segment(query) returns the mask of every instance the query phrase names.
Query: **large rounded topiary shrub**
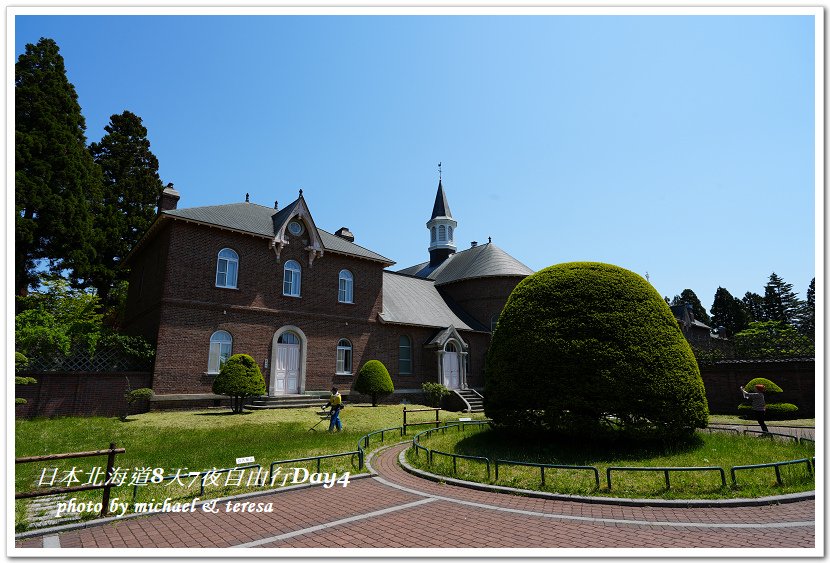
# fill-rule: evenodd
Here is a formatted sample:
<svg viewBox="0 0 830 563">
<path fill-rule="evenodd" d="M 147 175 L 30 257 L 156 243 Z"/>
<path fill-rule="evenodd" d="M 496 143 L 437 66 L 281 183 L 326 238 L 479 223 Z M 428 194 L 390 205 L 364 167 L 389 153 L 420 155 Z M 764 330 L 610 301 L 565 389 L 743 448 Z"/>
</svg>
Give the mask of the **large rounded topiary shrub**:
<svg viewBox="0 0 830 563">
<path fill-rule="evenodd" d="M 352 388 L 359 393 L 372 396 L 372 406 L 377 406 L 377 400 L 379 396 L 390 394 L 395 391 L 393 385 L 389 372 L 383 363 L 378 360 L 370 360 L 363 365 L 358 374 Z"/>
<path fill-rule="evenodd" d="M 242 413 L 245 399 L 252 396 L 263 395 L 266 391 L 265 383 L 260 368 L 254 359 L 246 354 L 236 354 L 231 356 L 222 366 L 212 385 L 213 393 L 230 396 L 231 400 L 231 407 L 234 413 Z"/>
<path fill-rule="evenodd" d="M 695 358 L 667 304 L 647 281 L 635 273 L 613 265 L 590 262 L 572 262 L 549 267 L 524 279 L 512 292 L 502 312 L 487 355 L 485 371 L 485 412 L 497 424 L 509 427 L 539 427 L 570 435 L 596 435 L 607 429 L 632 434 L 669 438 L 687 435 L 708 423 L 708 408 L 703 385 Z"/>
</svg>

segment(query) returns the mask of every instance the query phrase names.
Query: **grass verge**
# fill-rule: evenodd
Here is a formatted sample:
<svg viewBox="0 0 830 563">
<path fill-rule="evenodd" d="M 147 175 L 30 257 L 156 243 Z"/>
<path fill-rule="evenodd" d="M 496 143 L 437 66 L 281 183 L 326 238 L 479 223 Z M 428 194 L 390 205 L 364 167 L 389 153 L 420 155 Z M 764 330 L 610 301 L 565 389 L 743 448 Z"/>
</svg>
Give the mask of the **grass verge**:
<svg viewBox="0 0 830 563">
<path fill-rule="evenodd" d="M 264 410 L 235 415 L 224 409 L 146 413 L 129 417 L 126 422 L 115 418 L 89 417 L 70 417 L 46 419 L 16 420 L 15 431 L 15 456 L 22 457 L 106 449 L 112 441 L 127 452 L 116 457 L 115 467 L 127 474 L 124 486 L 112 489 L 111 497 L 132 502 L 135 489 L 137 502 L 162 501 L 168 497 L 173 502 L 186 502 L 194 497 L 213 498 L 257 490 L 252 479 L 256 469 L 222 474 L 200 494 L 200 482 L 188 477 L 135 487 L 130 482 L 135 475 L 139 481 L 146 481 L 155 469 L 163 469 L 163 476 L 235 467 L 237 458 L 252 457 L 266 472 L 273 461 L 310 457 L 356 450 L 358 439 L 372 431 L 402 425 L 402 406 L 348 405 L 341 413 L 343 433 L 327 433 L 328 421 L 320 421 L 316 408 Z M 16 465 L 15 490 L 19 492 L 45 488 L 54 473 L 56 477 L 53 487 L 84 485 L 97 468 L 106 468 L 106 456 Z M 357 456 L 321 460 L 320 472 L 359 474 Z M 25 517 L 27 500 L 16 500 L 16 532 L 25 531 L 28 527 Z M 69 496 L 85 502 L 101 502 L 102 490 L 73 493 Z M 304 468 L 311 472 L 317 472 L 316 462 L 290 463 L 291 468 Z M 458 420 L 459 413 L 440 411 L 442 421 Z M 83 512 L 83 519 L 95 518 L 98 513 Z M 370 449 L 380 441 L 380 435 L 371 438 Z M 395 440 L 398 434 L 386 435 L 386 441 Z M 76 481 L 68 478 L 74 466 Z"/>
<path fill-rule="evenodd" d="M 600 471 L 600 487 L 596 487 L 593 471 L 545 469 L 545 484 L 541 485 L 541 470 L 536 468 L 500 464 L 498 481 L 491 463 L 491 473 L 488 478 L 484 462 L 458 459 L 454 471 L 452 459 L 444 456 L 434 456 L 430 466 L 423 452 L 416 456 L 412 449 L 407 451 L 407 459 L 413 466 L 438 474 L 473 481 L 525 489 L 579 495 L 636 498 L 690 499 L 751 498 L 814 490 L 814 479 L 804 464 L 780 467 L 783 485 L 777 485 L 774 468 L 739 471 L 737 485 L 732 485 L 729 471 L 732 466 L 757 464 L 814 457 L 813 444 L 797 444 L 791 441 L 716 433 L 699 433 L 687 442 L 664 446 L 627 443 L 553 442 L 546 436 L 527 433 L 517 434 L 481 426 L 436 433 L 420 442 L 426 447 L 450 453 L 530 463 L 593 466 Z M 719 472 L 671 472 L 670 477 L 671 488 L 666 490 L 664 472 L 612 472 L 612 490 L 607 489 L 606 469 L 613 466 L 634 467 L 687 467 L 720 466 L 726 471 L 727 487 L 722 486 Z"/>
</svg>

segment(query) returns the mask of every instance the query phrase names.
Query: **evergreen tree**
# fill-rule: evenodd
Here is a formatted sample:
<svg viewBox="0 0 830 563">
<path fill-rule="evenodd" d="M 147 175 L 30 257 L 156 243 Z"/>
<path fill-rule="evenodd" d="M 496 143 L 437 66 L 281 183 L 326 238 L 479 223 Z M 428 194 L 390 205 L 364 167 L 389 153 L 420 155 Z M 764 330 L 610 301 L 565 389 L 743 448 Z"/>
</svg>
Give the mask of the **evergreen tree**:
<svg viewBox="0 0 830 563">
<path fill-rule="evenodd" d="M 158 160 L 151 151 L 146 129 L 143 125 L 141 118 L 128 111 L 112 116 L 109 124 L 105 128 L 106 133 L 99 143 L 93 143 L 90 147 L 90 153 L 103 172 L 103 196 L 100 216 L 96 219 L 95 226 L 100 235 L 101 243 L 91 282 L 104 304 L 109 305 L 110 291 L 116 281 L 126 279 L 127 272 L 119 269 L 119 265 L 151 224 L 155 216 L 158 199 L 164 188 L 158 174 Z"/>
<path fill-rule="evenodd" d="M 18 295 L 25 295 L 31 287 L 38 283 L 40 261 L 46 260 L 54 273 L 68 270 L 69 278 L 75 285 L 83 285 L 96 255 L 96 243 L 92 226 L 91 204 L 100 201 L 100 173 L 86 148 L 85 123 L 74 87 L 67 78 L 63 59 L 54 40 L 42 37 L 36 45 L 28 44 L 15 65 L 15 212 L 16 266 L 15 290 Z"/>
<path fill-rule="evenodd" d="M 806 301 L 802 303 L 801 309 L 799 313 L 798 324 L 799 331 L 804 335 L 810 337 L 813 341 L 815 337 L 815 277 L 811 281 L 806 293 Z"/>
<path fill-rule="evenodd" d="M 765 314 L 768 320 L 775 321 L 781 321 L 790 325 L 794 325 L 797 319 L 798 313 L 801 306 L 801 302 L 792 290 L 792 284 L 787 283 L 774 272 L 770 275 L 768 282 L 765 287 L 765 292 L 763 300 Z"/>
<path fill-rule="evenodd" d="M 731 336 L 745 329 L 749 323 L 748 314 L 741 300 L 734 297 L 724 287 L 718 287 L 716 292 L 711 310 L 713 327 L 724 327 L 728 336 Z"/>
<path fill-rule="evenodd" d="M 752 292 L 746 292 L 742 300 L 745 309 L 749 317 L 749 322 L 763 322 L 768 320 L 765 313 L 763 297 L 756 293 Z"/>
<path fill-rule="evenodd" d="M 670 305 L 692 304 L 692 311 L 696 320 L 710 326 L 711 320 L 705 309 L 693 290 L 689 289 L 684 289 L 679 296 L 675 295 Z"/>
</svg>

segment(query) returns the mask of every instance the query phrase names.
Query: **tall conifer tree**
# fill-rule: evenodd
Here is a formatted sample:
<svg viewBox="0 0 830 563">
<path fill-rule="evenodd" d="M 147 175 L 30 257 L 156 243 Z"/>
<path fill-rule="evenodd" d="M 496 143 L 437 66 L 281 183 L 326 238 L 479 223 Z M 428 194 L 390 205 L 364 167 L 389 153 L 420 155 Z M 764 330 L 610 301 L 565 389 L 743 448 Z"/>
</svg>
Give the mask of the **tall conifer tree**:
<svg viewBox="0 0 830 563">
<path fill-rule="evenodd" d="M 766 316 L 763 297 L 756 293 L 747 291 L 742 299 L 742 302 L 749 316 L 749 322 L 761 322 L 769 320 Z"/>
<path fill-rule="evenodd" d="M 96 244 L 90 207 L 100 200 L 100 173 L 86 147 L 85 123 L 74 87 L 67 78 L 63 59 L 54 40 L 42 37 L 36 45 L 28 44 L 15 65 L 15 212 L 16 265 L 15 292 L 22 296 L 38 282 L 39 261 L 46 260 L 53 272 L 66 272 L 74 285 L 85 285 L 95 258 Z"/>
<path fill-rule="evenodd" d="M 744 329 L 748 326 L 748 314 L 741 300 L 734 297 L 724 287 L 718 287 L 716 292 L 711 310 L 712 316 L 712 323 L 715 328 L 724 327 L 728 336 L 731 336 Z"/>
<path fill-rule="evenodd" d="M 764 308 L 767 319 L 774 321 L 782 321 L 788 324 L 794 325 L 797 320 L 798 314 L 801 307 L 801 302 L 792 290 L 792 284 L 787 283 L 774 272 L 770 276 L 768 282 L 765 287 L 764 302 Z"/>
<path fill-rule="evenodd" d="M 92 282 L 104 304 L 108 304 L 110 291 L 115 281 L 126 278 L 126 272 L 119 269 L 119 265 L 151 224 L 156 214 L 156 206 L 163 187 L 158 174 L 158 160 L 151 151 L 146 129 L 140 117 L 128 111 L 110 116 L 110 122 L 105 128 L 106 133 L 101 141 L 90 146 L 90 151 L 103 172 L 103 203 L 100 217 L 96 222 L 96 228 L 101 234 L 102 241 Z"/>
</svg>

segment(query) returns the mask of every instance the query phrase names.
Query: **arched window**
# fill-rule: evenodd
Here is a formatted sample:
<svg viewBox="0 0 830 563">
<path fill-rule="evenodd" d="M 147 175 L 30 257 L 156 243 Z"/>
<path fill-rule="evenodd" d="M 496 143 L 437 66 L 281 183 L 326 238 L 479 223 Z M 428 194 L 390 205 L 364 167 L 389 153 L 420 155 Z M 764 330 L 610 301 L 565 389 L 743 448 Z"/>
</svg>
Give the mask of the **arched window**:
<svg viewBox="0 0 830 563">
<path fill-rule="evenodd" d="M 446 229 L 445 225 L 439 225 L 438 232 L 438 240 L 441 241 L 445 241 L 446 239 Z"/>
<path fill-rule="evenodd" d="M 347 270 L 341 270 L 339 273 L 339 282 L 338 301 L 342 303 L 353 303 L 353 276 L 351 272 Z"/>
<path fill-rule="evenodd" d="M 278 344 L 299 344 L 299 339 L 294 333 L 290 332 L 283 332 L 278 339 Z"/>
<path fill-rule="evenodd" d="M 399 337 L 399 374 L 404 375 L 412 374 L 412 349 L 410 337 L 404 335 Z"/>
<path fill-rule="evenodd" d="M 436 241 L 437 233 L 437 229 L 434 225 L 431 229 L 431 242 L 435 242 Z"/>
<path fill-rule="evenodd" d="M 338 342 L 337 349 L 336 372 L 338 374 L 352 374 L 352 346 L 348 339 L 340 339 Z"/>
<path fill-rule="evenodd" d="M 216 274 L 216 287 L 237 288 L 238 256 L 236 252 L 228 248 L 224 248 L 219 252 L 218 256 Z"/>
<path fill-rule="evenodd" d="M 500 314 L 499 313 L 495 313 L 491 316 L 490 321 L 490 327 L 491 333 L 495 331 Z"/>
<path fill-rule="evenodd" d="M 232 337 L 228 332 L 221 330 L 213 333 L 210 338 L 208 373 L 217 374 L 225 362 L 231 355 L 232 345 Z"/>
<path fill-rule="evenodd" d="M 445 351 L 447 352 L 451 352 L 455 353 L 459 351 L 458 350 L 454 342 L 449 340 L 445 346 Z"/>
<path fill-rule="evenodd" d="M 299 263 L 293 260 L 288 260 L 284 266 L 284 272 L 283 295 L 300 297 L 301 275 L 301 268 Z"/>
<path fill-rule="evenodd" d="M 452 226 L 448 226 L 447 229 L 447 240 L 451 242 L 453 241 L 453 228 Z"/>
</svg>

